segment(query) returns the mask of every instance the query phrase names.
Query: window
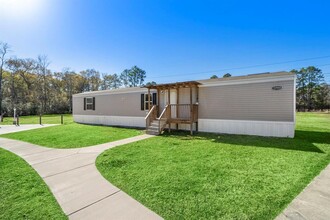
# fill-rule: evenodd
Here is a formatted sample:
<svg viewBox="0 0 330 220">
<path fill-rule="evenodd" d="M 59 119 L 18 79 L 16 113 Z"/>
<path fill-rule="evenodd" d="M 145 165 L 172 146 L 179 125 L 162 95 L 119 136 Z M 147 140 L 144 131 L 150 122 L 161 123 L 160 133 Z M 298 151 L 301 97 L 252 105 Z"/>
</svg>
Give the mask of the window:
<svg viewBox="0 0 330 220">
<path fill-rule="evenodd" d="M 95 110 L 95 97 L 87 97 L 85 98 L 84 99 L 84 110 Z"/>
<path fill-rule="evenodd" d="M 150 95 L 150 99 L 148 100 L 148 94 L 145 94 L 144 97 L 145 98 L 144 103 L 144 110 L 149 110 L 148 106 L 149 107 L 148 102 L 149 100 L 150 104 L 150 109 L 152 107 L 153 101 L 153 97 L 151 93 Z"/>
<path fill-rule="evenodd" d="M 148 93 L 144 94 L 141 94 L 141 110 L 149 111 L 149 107 L 148 103 L 150 103 L 150 109 L 153 105 L 157 105 L 157 93 L 150 93 L 150 97 L 148 97 Z"/>
</svg>

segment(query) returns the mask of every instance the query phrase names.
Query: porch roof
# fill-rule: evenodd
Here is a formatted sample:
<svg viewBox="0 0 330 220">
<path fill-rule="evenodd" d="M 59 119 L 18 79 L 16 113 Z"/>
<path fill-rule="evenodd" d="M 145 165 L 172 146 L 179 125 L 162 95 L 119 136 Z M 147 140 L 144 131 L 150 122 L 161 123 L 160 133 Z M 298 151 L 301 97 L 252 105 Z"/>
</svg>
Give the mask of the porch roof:
<svg viewBox="0 0 330 220">
<path fill-rule="evenodd" d="M 154 89 L 158 89 L 162 90 L 167 89 L 186 88 L 196 87 L 196 86 L 200 84 L 202 84 L 196 81 L 186 81 L 184 82 L 169 83 L 165 84 L 149 85 L 147 85 L 142 88 Z"/>
</svg>

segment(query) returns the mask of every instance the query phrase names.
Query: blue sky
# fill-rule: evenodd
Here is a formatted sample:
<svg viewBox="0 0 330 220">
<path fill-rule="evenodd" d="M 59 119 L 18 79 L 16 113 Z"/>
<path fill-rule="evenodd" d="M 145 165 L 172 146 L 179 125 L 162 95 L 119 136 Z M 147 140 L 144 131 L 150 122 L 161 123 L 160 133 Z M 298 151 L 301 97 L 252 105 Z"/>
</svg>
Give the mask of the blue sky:
<svg viewBox="0 0 330 220">
<path fill-rule="evenodd" d="M 226 71 L 234 75 L 241 75 L 272 71 L 289 70 L 310 65 L 319 65 L 330 83 L 330 32 L 329 1 L 206 1 L 173 1 L 143 0 L 133 1 L 123 0 L 117 1 L 83 0 L 0 0 L 0 40 L 9 43 L 12 47 L 11 55 L 22 57 L 36 57 L 40 54 L 47 54 L 51 62 L 50 68 L 60 72 L 65 66 L 77 71 L 93 67 L 103 73 L 119 73 L 124 69 L 136 65 L 147 71 L 147 81 L 168 82 L 209 78 L 213 73 L 222 76 Z M 234 68 L 289 61 L 328 56 L 327 58 L 250 68 L 232 69 Z"/>
</svg>

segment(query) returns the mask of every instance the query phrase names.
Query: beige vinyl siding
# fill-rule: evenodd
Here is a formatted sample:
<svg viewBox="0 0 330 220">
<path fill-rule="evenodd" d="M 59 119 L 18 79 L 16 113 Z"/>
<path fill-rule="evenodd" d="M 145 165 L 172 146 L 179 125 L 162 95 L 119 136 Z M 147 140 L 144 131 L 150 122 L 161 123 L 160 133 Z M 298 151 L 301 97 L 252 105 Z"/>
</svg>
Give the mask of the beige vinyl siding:
<svg viewBox="0 0 330 220">
<path fill-rule="evenodd" d="M 73 97 L 73 115 L 98 115 L 117 116 L 146 117 L 146 111 L 141 110 L 141 94 L 145 93 L 143 91 L 139 92 L 129 93 L 107 94 L 86 94 L 86 96 L 81 95 Z M 84 97 L 95 97 L 95 110 L 84 110 Z"/>
<path fill-rule="evenodd" d="M 190 104 L 190 88 L 180 88 L 179 91 L 179 104 Z M 197 95 L 196 90 L 198 88 L 192 88 L 192 104 L 195 104 L 197 100 L 196 93 Z"/>
<path fill-rule="evenodd" d="M 243 84 L 203 87 L 199 88 L 199 118 L 204 119 L 218 119 L 241 120 L 273 121 L 285 121 L 294 122 L 294 80 L 288 80 L 286 81 L 268 82 Z M 282 86 L 282 90 L 272 90 L 272 86 Z"/>
<path fill-rule="evenodd" d="M 190 104 L 190 89 L 188 88 L 179 88 L 179 102 L 178 104 Z M 165 105 L 164 104 L 168 102 L 168 97 L 167 90 L 164 90 L 164 91 L 160 93 L 160 108 L 163 109 Z M 197 100 L 197 88 L 192 88 L 192 103 L 195 104 Z M 176 94 L 177 90 L 175 89 L 170 89 L 171 93 L 175 92 Z M 171 103 L 173 104 L 177 104 L 172 101 L 176 100 L 176 98 L 174 99 L 175 100 L 171 99 Z"/>
</svg>

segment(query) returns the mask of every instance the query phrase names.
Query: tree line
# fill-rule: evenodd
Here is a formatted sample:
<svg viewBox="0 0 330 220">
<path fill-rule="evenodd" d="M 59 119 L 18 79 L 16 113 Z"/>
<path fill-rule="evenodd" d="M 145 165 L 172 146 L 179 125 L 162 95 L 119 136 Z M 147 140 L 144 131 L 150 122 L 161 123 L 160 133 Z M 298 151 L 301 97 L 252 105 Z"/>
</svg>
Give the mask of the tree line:
<svg viewBox="0 0 330 220">
<path fill-rule="evenodd" d="M 296 107 L 298 111 L 310 111 L 319 110 L 323 111 L 326 109 L 330 110 L 330 84 L 326 83 L 322 70 L 313 66 L 308 66 L 310 67 L 302 68 L 299 70 L 292 70 L 291 72 L 296 74 L 297 78 L 296 83 Z"/>
<path fill-rule="evenodd" d="M 25 58 L 9 57 L 10 48 L 8 44 L 0 42 L 0 107 L 1 117 L 4 115 L 13 115 L 13 108 L 17 109 L 18 114 L 23 115 L 30 115 L 50 113 L 72 113 L 72 95 L 78 93 L 92 91 L 115 89 L 122 87 L 134 87 L 143 85 L 146 77 L 146 71 L 136 66 L 124 70 L 119 74 L 101 73 L 94 69 L 88 69 L 78 72 L 73 71 L 69 68 L 64 68 L 61 72 L 51 71 L 49 67 L 50 62 L 46 55 L 39 55 L 36 59 L 30 58 Z"/>
<path fill-rule="evenodd" d="M 133 87 L 145 85 L 156 85 L 154 81 L 144 84 L 146 76 L 146 71 L 136 66 L 123 70 L 120 74 L 116 74 L 101 73 L 94 69 L 88 69 L 77 72 L 65 67 L 61 72 L 51 71 L 49 67 L 50 62 L 46 56 L 39 56 L 35 59 L 31 58 L 25 58 L 9 57 L 10 48 L 8 44 L 0 42 L 0 110 L 1 116 L 6 115 L 12 116 L 15 107 L 20 115 L 30 115 L 50 113 L 72 113 L 72 95 L 78 93 L 91 91 L 115 89 L 123 87 Z M 322 70 L 315 67 L 311 66 L 297 70 L 291 70 L 297 75 L 296 94 L 296 106 L 298 111 L 303 111 L 324 110 L 330 108 L 330 85 L 325 82 Z M 231 74 L 227 73 L 222 77 L 231 77 Z M 210 77 L 213 78 L 218 78 L 217 74 Z"/>
</svg>

